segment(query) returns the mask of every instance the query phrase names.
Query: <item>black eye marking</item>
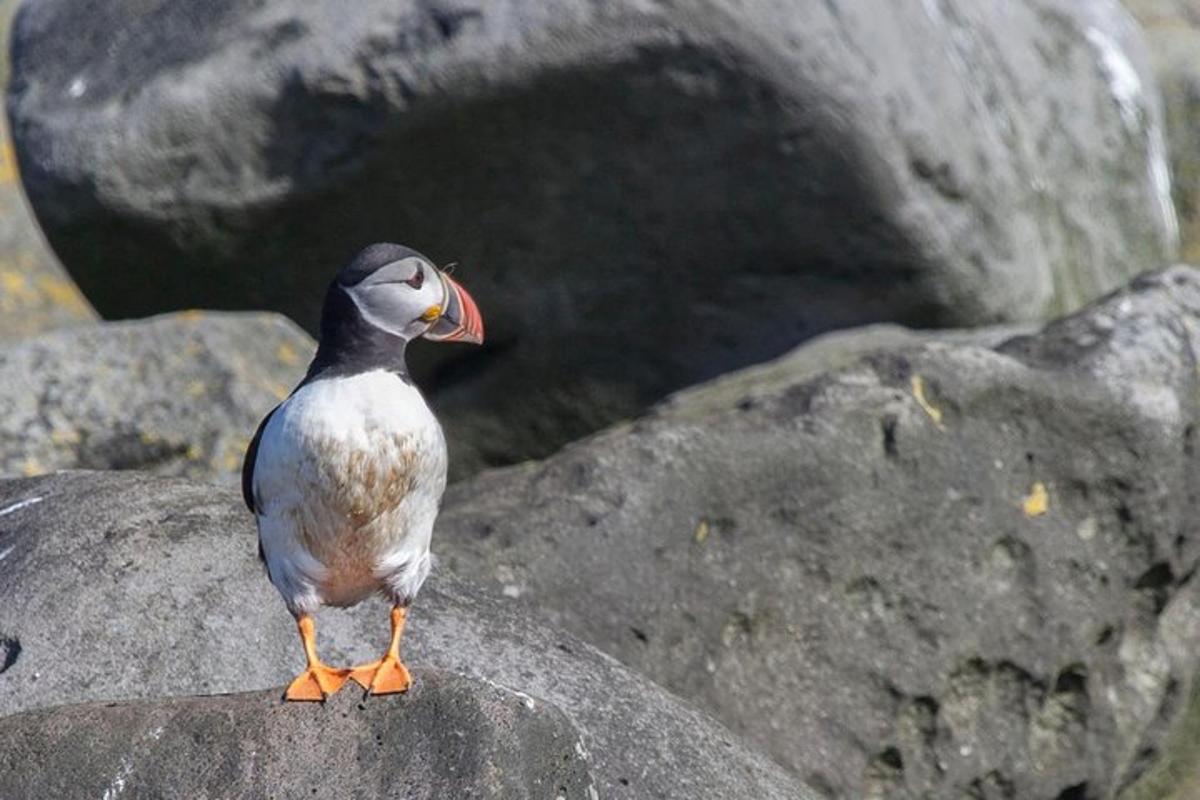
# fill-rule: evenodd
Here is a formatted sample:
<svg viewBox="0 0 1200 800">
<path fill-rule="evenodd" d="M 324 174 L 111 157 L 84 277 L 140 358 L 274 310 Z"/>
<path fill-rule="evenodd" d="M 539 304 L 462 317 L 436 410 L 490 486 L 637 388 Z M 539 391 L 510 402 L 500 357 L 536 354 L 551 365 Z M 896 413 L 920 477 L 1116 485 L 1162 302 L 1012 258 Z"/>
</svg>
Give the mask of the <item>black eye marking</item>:
<svg viewBox="0 0 1200 800">
<path fill-rule="evenodd" d="M 415 289 L 420 289 L 423 284 L 425 276 L 424 269 L 419 264 L 413 277 L 404 281 L 406 284 Z"/>
</svg>

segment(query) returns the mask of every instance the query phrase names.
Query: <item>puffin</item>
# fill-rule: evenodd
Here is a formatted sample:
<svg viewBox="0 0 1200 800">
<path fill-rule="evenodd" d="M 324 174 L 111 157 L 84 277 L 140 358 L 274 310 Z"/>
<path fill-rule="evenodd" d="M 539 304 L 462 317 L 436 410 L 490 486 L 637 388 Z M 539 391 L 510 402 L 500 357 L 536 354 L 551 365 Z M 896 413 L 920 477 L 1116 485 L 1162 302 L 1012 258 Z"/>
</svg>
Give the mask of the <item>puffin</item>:
<svg viewBox="0 0 1200 800">
<path fill-rule="evenodd" d="M 460 284 L 421 253 L 396 243 L 370 244 L 338 272 L 327 289 L 321 314 L 318 347 L 303 379 L 290 394 L 261 421 L 246 451 L 242 474 L 242 496 L 257 522 L 259 559 L 296 623 L 308 666 L 286 688 L 286 701 L 323 701 L 351 679 L 372 695 L 407 691 L 412 679 L 398 652 L 408 609 L 429 573 L 431 535 L 446 483 L 447 453 L 443 430 L 407 371 L 406 348 L 415 339 L 482 344 L 483 321 L 475 301 Z M 318 658 L 314 615 L 321 606 L 349 607 L 378 592 L 390 602 L 391 641 L 384 655 L 375 661 L 348 669 L 329 667 Z"/>
</svg>

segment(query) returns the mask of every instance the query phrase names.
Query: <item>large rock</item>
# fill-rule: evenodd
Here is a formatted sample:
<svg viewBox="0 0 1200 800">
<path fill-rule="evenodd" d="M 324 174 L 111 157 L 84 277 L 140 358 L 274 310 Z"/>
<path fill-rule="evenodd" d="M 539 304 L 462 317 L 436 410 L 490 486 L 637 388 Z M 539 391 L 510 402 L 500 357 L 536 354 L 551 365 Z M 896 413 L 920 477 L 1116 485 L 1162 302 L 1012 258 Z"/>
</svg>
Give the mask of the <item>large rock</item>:
<svg viewBox="0 0 1200 800">
<path fill-rule="evenodd" d="M 583 741 L 562 713 L 541 701 L 476 680 L 425 670 L 416 672 L 414 688 L 401 698 L 374 698 L 364 702 L 346 692 L 322 706 L 280 703 L 278 692 L 155 701 L 79 705 L 32 711 L 0 719 L 0 795 L 7 798 L 228 797 L 403 799 L 468 798 L 475 800 L 540 800 L 596 797 Z"/>
<path fill-rule="evenodd" d="M 1080 314 L 995 347 L 947 342 L 893 346 L 841 369 L 815 374 L 801 351 L 787 362 L 758 369 L 754 382 L 732 376 L 672 398 L 643 420 L 613 428 L 540 463 L 489 472 L 451 488 L 439 525 L 440 551 L 446 565 L 571 631 L 710 711 L 833 798 L 1102 798 L 1139 776 L 1160 752 L 1165 730 L 1180 717 L 1200 651 L 1200 615 L 1179 598 L 1196 589 L 1198 475 L 1195 440 L 1200 394 L 1200 271 L 1178 268 L 1147 278 Z"/>
<path fill-rule="evenodd" d="M 254 527 L 235 490 L 131 473 L 66 473 L 34 479 L 0 482 L 0 714 L 64 703 L 252 690 L 282 685 L 304 664 L 293 623 L 256 559 Z M 415 666 L 464 673 L 552 703 L 578 727 L 601 798 L 637 798 L 814 800 L 814 795 L 712 720 L 568 634 L 535 625 L 501 604 L 482 598 L 444 574 L 437 574 L 415 605 L 406 634 L 407 661 Z M 325 611 L 318 619 L 318 636 L 323 657 L 337 664 L 375 659 L 386 642 L 387 608 L 373 601 L 349 612 Z M 237 713 L 252 741 L 265 731 L 247 711 Z M 369 750 L 377 745 L 371 737 L 349 744 Z M 142 720 L 180 705 L 145 710 Z M 440 730 L 430 734 L 445 742 L 453 731 Z M 185 706 L 200 714 L 207 701 Z"/>
<path fill-rule="evenodd" d="M 27 204 L 21 186 L 6 115 L 0 115 L 0 341 L 23 337 L 46 330 L 95 320 L 96 314 L 53 254 Z M 8 43 L 10 25 L 18 0 L 0 0 L 0 42 Z M 0 86 L 7 86 L 9 70 L 8 48 L 4 46 L 0 50 Z"/>
<path fill-rule="evenodd" d="M 1170 727 L 1160 754 L 1138 780 L 1120 793 L 1119 800 L 1192 800 L 1200 796 L 1200 681 L 1193 680 L 1190 693 L 1181 699 L 1187 706 L 1175 719 L 1162 721 Z M 1165 609 L 1163 629 L 1167 646 L 1190 659 L 1200 650 L 1200 583 L 1192 580 L 1186 592 L 1180 592 Z"/>
<path fill-rule="evenodd" d="M 324 285 L 335 269 L 368 240 L 401 240 L 441 260 L 456 261 L 489 322 L 486 349 L 424 348 L 422 370 L 452 427 L 452 463 L 459 472 L 540 455 L 641 408 L 673 389 L 782 353 L 807 336 L 834 327 L 886 319 L 927 326 L 1038 318 L 1079 304 L 1174 251 L 1175 231 L 1159 114 L 1137 28 L 1114 0 L 941 1 L 888 3 L 710 0 L 696 4 L 562 0 L 396 2 L 363 0 L 349 16 L 342 0 L 96 1 L 83 14 L 76 0 L 40 0 L 23 7 L 14 32 L 14 76 L 8 104 L 28 191 L 55 247 L 102 313 L 127 317 L 190 304 L 280 309 L 312 329 Z"/>
<path fill-rule="evenodd" d="M 1173 191 L 1181 222 L 1181 256 L 1191 263 L 1200 262 L 1200 7 L 1192 0 L 1123 0 L 1145 29 L 1152 63 L 1164 101 L 1165 127 L 1170 147 L 1170 161 L 1174 182 Z"/>
<path fill-rule="evenodd" d="M 69 468 L 136 469 L 237 482 L 246 446 L 260 419 L 289 392 L 303 374 L 313 348 L 312 339 L 290 322 L 274 314 L 205 313 L 192 311 L 136 322 L 106 323 L 56 331 L 0 347 L 0 476 L 22 476 Z"/>
</svg>

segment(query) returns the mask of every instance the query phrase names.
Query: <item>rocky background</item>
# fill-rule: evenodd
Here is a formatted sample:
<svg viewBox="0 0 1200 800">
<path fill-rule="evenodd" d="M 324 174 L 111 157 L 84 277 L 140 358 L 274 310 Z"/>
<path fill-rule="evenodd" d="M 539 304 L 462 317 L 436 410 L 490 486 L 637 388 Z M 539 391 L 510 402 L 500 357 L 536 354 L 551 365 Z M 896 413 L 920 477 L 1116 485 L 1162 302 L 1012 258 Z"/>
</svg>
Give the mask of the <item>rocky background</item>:
<svg viewBox="0 0 1200 800">
<path fill-rule="evenodd" d="M 356 797 L 1184 800 L 1200 796 L 1199 454 L 1200 242 L 1200 14 L 1189 0 L 899 0 L 895 2 L 409 2 L 309 0 L 30 0 L 1 3 L 11 65 L 0 173 L 0 743 L 0 797 Z M 405 648 L 417 679 L 409 695 L 365 701 L 347 691 L 322 707 L 279 704 L 279 688 L 302 662 L 291 623 L 255 558 L 255 530 L 235 487 L 248 435 L 305 371 L 324 285 L 342 261 L 371 240 L 400 240 L 456 267 L 488 319 L 484 348 L 414 347 L 414 370 L 450 439 L 453 478 L 434 539 L 441 563 L 415 608 Z M 382 607 L 321 615 L 322 652 L 334 662 L 369 658 L 385 633 Z"/>
</svg>

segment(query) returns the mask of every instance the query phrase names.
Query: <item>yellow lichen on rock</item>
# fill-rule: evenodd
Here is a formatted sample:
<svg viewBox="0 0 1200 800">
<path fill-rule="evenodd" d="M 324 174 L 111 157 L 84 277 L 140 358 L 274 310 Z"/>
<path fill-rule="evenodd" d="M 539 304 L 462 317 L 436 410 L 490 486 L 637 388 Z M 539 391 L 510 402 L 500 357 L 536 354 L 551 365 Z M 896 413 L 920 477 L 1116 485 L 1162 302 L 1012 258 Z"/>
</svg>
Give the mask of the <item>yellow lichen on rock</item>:
<svg viewBox="0 0 1200 800">
<path fill-rule="evenodd" d="M 925 389 L 925 384 L 922 376 L 914 374 L 911 378 L 911 385 L 912 393 L 917 403 L 922 409 L 939 428 L 943 428 L 942 421 L 942 410 L 936 407 L 927 399 Z"/>
<path fill-rule="evenodd" d="M 56 444 L 78 444 L 81 440 L 81 435 L 77 430 L 70 428 L 57 428 L 52 431 L 50 437 L 51 441 Z"/>
<path fill-rule="evenodd" d="M 276 355 L 279 361 L 288 365 L 294 365 L 298 363 L 299 357 L 295 349 L 286 343 L 279 345 Z"/>
<path fill-rule="evenodd" d="M 6 137 L 0 145 L 0 184 L 8 184 L 17 183 L 19 176 L 17 162 L 11 141 Z"/>
<path fill-rule="evenodd" d="M 0 289 L 4 294 L 26 302 L 35 301 L 39 299 L 37 291 L 30 284 L 26 276 L 21 272 L 10 268 L 0 270 Z"/>
<path fill-rule="evenodd" d="M 1049 503 L 1049 498 L 1047 490 L 1044 484 L 1040 481 L 1036 481 L 1032 486 L 1029 493 L 1023 501 L 1022 505 L 1024 513 L 1028 517 L 1035 517 L 1043 515 L 1048 511 Z"/>
<path fill-rule="evenodd" d="M 249 445 L 249 438 L 240 436 L 236 436 L 226 443 L 222 461 L 224 469 L 228 472 L 235 473 L 240 469 L 245 452 Z"/>
<path fill-rule="evenodd" d="M 90 307 L 77 286 L 70 280 L 46 275 L 38 276 L 37 285 L 40 293 L 44 296 L 53 304 L 68 310 L 82 317 L 88 317 L 91 313 Z"/>
<path fill-rule="evenodd" d="M 14 255 L 10 253 L 0 260 L 0 325 L 0 337 L 24 336 L 49 328 L 95 318 L 94 312 L 80 291 L 70 279 L 58 273 L 58 267 L 45 263 L 39 263 L 30 252 L 21 252 Z M 4 213 L 0 201 L 0 216 Z"/>
</svg>

